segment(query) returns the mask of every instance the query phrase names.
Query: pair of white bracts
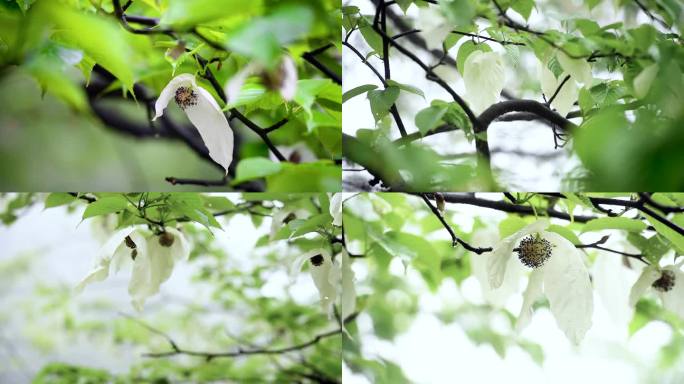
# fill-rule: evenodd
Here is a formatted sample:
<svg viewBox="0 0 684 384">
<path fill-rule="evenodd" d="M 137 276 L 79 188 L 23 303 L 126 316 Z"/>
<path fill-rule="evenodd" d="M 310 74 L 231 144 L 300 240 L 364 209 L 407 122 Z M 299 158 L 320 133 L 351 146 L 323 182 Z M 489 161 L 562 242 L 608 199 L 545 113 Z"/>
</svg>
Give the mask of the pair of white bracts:
<svg viewBox="0 0 684 384">
<path fill-rule="evenodd" d="M 233 157 L 234 136 L 229 123 L 223 111 L 214 98 L 208 91 L 198 85 L 193 74 L 182 74 L 173 78 L 162 91 L 155 104 L 155 120 L 161 116 L 171 100 L 175 101 L 186 114 L 199 133 L 209 152 L 210 158 L 223 167 L 227 173 Z M 275 85 L 285 101 L 294 99 L 298 77 L 294 61 L 289 56 L 285 56 L 276 70 L 279 83 Z M 238 98 L 242 87 L 249 76 L 255 73 L 266 73 L 264 67 L 252 62 L 235 75 L 226 85 L 224 91 L 226 95 L 228 105 L 234 104 Z"/>
</svg>

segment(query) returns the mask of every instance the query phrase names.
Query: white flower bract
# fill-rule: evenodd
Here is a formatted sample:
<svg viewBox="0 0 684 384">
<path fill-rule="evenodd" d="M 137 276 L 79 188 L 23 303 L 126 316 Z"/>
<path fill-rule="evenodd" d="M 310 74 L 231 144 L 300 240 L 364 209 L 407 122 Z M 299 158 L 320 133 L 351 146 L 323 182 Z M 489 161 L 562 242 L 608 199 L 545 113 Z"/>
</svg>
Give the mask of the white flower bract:
<svg viewBox="0 0 684 384">
<path fill-rule="evenodd" d="M 129 227 L 114 233 L 101 249 L 93 269 L 75 288 L 76 292 L 80 292 L 91 283 L 105 280 L 112 273 L 118 272 L 125 263 L 132 263 L 132 272 L 128 290 L 134 308 L 139 311 L 143 309 L 144 303 L 149 297 L 158 293 L 160 287 L 171 275 L 176 262 L 187 259 L 190 251 L 189 246 L 183 234 L 174 228 L 166 228 L 167 236 L 171 236 L 172 240 L 171 244 L 162 244 L 158 235 L 146 234 L 140 229 L 133 227 Z"/>
<path fill-rule="evenodd" d="M 504 86 L 505 80 L 505 69 L 502 56 L 497 52 L 492 52 L 474 51 L 467 58 L 464 65 L 464 79 L 468 102 L 473 110 L 477 113 L 481 112 L 488 107 L 496 102 Z"/>
<path fill-rule="evenodd" d="M 534 269 L 530 275 L 527 288 L 523 296 L 523 303 L 516 327 L 520 331 L 531 321 L 533 303 L 544 294 L 549 299 L 550 309 L 559 327 L 573 343 L 579 344 L 592 324 L 593 306 L 593 294 L 590 278 L 581 253 L 572 243 L 557 233 L 544 231 L 550 224 L 548 220 L 542 219 L 529 225 L 500 241 L 494 248 L 487 262 L 488 280 L 493 290 L 501 287 L 507 272 L 509 263 L 513 256 L 513 250 L 520 240 L 529 235 L 537 235 L 551 244 L 551 254 L 544 264 Z"/>
<path fill-rule="evenodd" d="M 173 98 L 180 107 L 181 107 L 200 134 L 212 160 L 222 166 L 227 172 L 233 158 L 234 136 L 227 119 L 220 107 L 210 93 L 203 88 L 198 86 L 194 76 L 190 74 L 182 74 L 173 78 L 162 91 L 155 104 L 155 113 L 154 120 L 163 115 L 165 109 Z"/>
<path fill-rule="evenodd" d="M 676 314 L 684 320 L 684 272 L 680 269 L 684 264 L 684 260 L 674 265 L 670 265 L 663 267 L 656 265 L 650 265 L 644 268 L 639 277 L 632 287 L 630 294 L 630 305 L 635 306 L 639 299 L 649 291 L 654 292 L 660 299 L 664 307 L 668 310 Z M 673 278 L 672 284 L 669 290 L 657 289 L 653 286 L 657 281 L 662 278 L 665 273 L 670 273 L 669 277 Z"/>
</svg>

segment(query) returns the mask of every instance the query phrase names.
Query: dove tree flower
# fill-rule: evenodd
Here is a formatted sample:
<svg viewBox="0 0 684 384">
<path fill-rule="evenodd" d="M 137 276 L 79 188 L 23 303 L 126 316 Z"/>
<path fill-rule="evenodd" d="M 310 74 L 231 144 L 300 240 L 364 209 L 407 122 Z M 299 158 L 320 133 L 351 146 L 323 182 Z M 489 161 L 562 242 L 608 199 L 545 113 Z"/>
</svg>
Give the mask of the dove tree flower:
<svg viewBox="0 0 684 384">
<path fill-rule="evenodd" d="M 655 264 L 651 264 L 643 269 L 641 274 L 633 286 L 630 292 L 630 305 L 635 306 L 639 299 L 643 296 L 650 290 L 654 291 L 661 300 L 664 307 L 684 319 L 684 273 L 681 269 L 684 264 L 684 260 L 676 264 L 663 267 Z"/>
<path fill-rule="evenodd" d="M 495 289 L 501 287 L 509 270 L 508 265 L 515 251 L 518 259 L 524 266 L 532 269 L 524 296 L 522 307 L 516 326 L 519 331 L 529 324 L 532 314 L 532 307 L 535 301 L 543 295 L 549 300 L 551 312 L 554 316 L 559 327 L 573 343 L 579 344 L 592 324 L 593 304 L 593 296 L 590 278 L 581 253 L 572 243 L 557 233 L 545 231 L 551 223 L 543 218 L 523 228 L 496 244 L 487 262 L 489 285 Z"/>
<path fill-rule="evenodd" d="M 231 128 L 225 115 L 211 94 L 203 88 L 197 85 L 194 74 L 182 74 L 173 78 L 162 91 L 155 104 L 155 113 L 154 120 L 161 116 L 171 100 L 175 101 L 178 106 L 183 110 L 198 131 L 209 152 L 210 158 L 223 167 L 227 173 L 233 157 L 234 136 Z"/>
<path fill-rule="evenodd" d="M 158 235 L 149 233 L 140 228 L 128 227 L 114 233 L 106 242 L 101 249 L 94 267 L 90 272 L 76 287 L 76 293 L 80 292 L 89 284 L 105 280 L 111 273 L 116 274 L 124 264 L 132 263 L 132 273 L 128 288 L 133 307 L 137 310 L 141 311 L 147 298 L 158 293 L 160 287 L 171 275 L 176 262 L 187 259 L 190 249 L 184 235 L 175 228 L 166 228 L 164 232 Z"/>
<path fill-rule="evenodd" d="M 266 88 L 279 92 L 285 101 L 292 101 L 296 95 L 298 76 L 296 65 L 293 59 L 288 55 L 284 55 L 277 67 L 273 70 L 269 70 L 259 63 L 255 61 L 251 62 L 231 78 L 225 86 L 225 93 L 227 97 L 227 103 L 232 105 L 237 102 L 241 90 L 248 77 L 252 75 L 257 74 Z"/>
<path fill-rule="evenodd" d="M 473 274 L 480 284 L 482 294 L 485 301 L 496 308 L 503 308 L 510 296 L 518 290 L 519 283 L 523 268 L 521 264 L 514 258 L 509 258 L 506 268 L 507 272 L 501 285 L 497 288 L 493 289 L 489 281 L 487 266 L 492 253 L 484 253 L 480 255 L 471 255 L 470 262 Z M 486 228 L 475 231 L 472 238 L 472 244 L 477 247 L 486 247 L 495 243 L 498 239 L 498 235 L 496 231 L 490 228 Z"/>
<path fill-rule="evenodd" d="M 502 56 L 497 52 L 493 52 L 473 51 L 467 58 L 464 65 L 463 74 L 468 102 L 473 110 L 477 113 L 481 112 L 497 101 L 506 81 L 504 64 Z"/>
<path fill-rule="evenodd" d="M 297 256 L 292 265 L 291 276 L 295 276 L 303 267 L 305 263 L 309 263 L 309 270 L 313 281 L 319 293 L 321 307 L 327 313 L 329 317 L 332 317 L 335 300 L 337 299 L 339 287 L 339 280 L 341 273 L 339 263 L 333 262 L 332 256 L 330 250 L 324 247 L 319 248 L 315 248 Z"/>
<path fill-rule="evenodd" d="M 321 307 L 331 318 L 334 310 L 334 305 L 339 297 L 340 301 L 341 313 L 343 319 L 353 314 L 356 308 L 356 293 L 354 285 L 355 276 L 351 266 L 351 259 L 348 253 L 344 249 L 333 258 L 329 249 L 324 247 L 313 249 L 297 256 L 292 265 L 291 276 L 295 276 L 303 268 L 304 264 L 308 263 L 311 277 L 319 293 Z"/>
</svg>

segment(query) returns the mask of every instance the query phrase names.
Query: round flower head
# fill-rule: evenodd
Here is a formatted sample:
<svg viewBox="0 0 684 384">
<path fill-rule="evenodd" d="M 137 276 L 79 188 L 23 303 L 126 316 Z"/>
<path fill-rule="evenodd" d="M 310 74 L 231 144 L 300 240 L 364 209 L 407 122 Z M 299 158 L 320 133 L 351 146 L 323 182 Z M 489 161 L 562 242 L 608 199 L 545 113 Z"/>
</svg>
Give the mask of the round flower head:
<svg viewBox="0 0 684 384">
<path fill-rule="evenodd" d="M 681 270 L 684 260 L 676 264 L 663 267 L 656 265 L 650 265 L 644 268 L 640 276 L 633 286 L 630 293 L 630 305 L 635 306 L 638 301 L 647 291 L 652 290 L 661 300 L 666 309 L 675 313 L 684 320 L 684 272 Z"/>
<path fill-rule="evenodd" d="M 162 91 L 155 104 L 155 115 L 154 120 L 163 115 L 164 110 L 172 100 L 184 111 L 199 133 L 209 152 L 210 158 L 223 167 L 227 172 L 232 161 L 234 140 L 233 133 L 225 115 L 211 94 L 203 88 L 198 86 L 193 75 L 189 74 L 182 74 L 173 78 Z"/>
<path fill-rule="evenodd" d="M 589 274 L 584 264 L 581 252 L 568 240 L 556 233 L 544 231 L 550 224 L 548 220 L 542 219 L 525 227 L 496 244 L 488 260 L 489 284 L 495 289 L 501 286 L 507 271 L 507 266 L 515 250 L 518 254 L 519 261 L 532 269 L 523 299 L 523 303 L 516 327 L 520 331 L 531 321 L 533 303 L 544 294 L 549 302 L 551 311 L 559 327 L 571 341 L 578 345 L 591 326 L 593 310 L 593 294 Z"/>
</svg>

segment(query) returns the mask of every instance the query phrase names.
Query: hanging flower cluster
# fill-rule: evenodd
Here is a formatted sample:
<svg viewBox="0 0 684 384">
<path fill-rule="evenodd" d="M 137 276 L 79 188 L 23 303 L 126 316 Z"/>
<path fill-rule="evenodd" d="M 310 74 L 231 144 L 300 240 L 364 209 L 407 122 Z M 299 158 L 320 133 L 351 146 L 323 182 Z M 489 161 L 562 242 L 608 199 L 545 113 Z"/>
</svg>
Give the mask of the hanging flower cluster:
<svg viewBox="0 0 684 384">
<path fill-rule="evenodd" d="M 195 76 L 190 74 L 182 74 L 173 78 L 163 89 L 155 104 L 155 114 L 153 121 L 162 116 L 171 99 L 181 108 L 198 131 L 209 152 L 211 159 L 223 167 L 227 173 L 233 158 L 234 135 L 225 114 L 212 95 L 205 89 L 197 85 Z M 271 90 L 278 91 L 286 101 L 291 101 L 295 97 L 298 78 L 295 62 L 290 56 L 284 55 L 276 69 L 270 71 L 257 62 L 250 63 L 233 77 L 224 87 L 228 105 L 234 104 L 237 100 L 242 87 L 249 76 L 253 74 L 259 75 L 264 85 Z"/>
<path fill-rule="evenodd" d="M 684 260 L 676 264 L 663 267 L 653 264 L 644 268 L 640 276 L 631 289 L 629 300 L 631 306 L 635 306 L 639 299 L 649 291 L 653 291 L 660 299 L 664 307 L 684 319 L 684 273 L 681 269 L 684 264 Z"/>
<path fill-rule="evenodd" d="M 506 289 L 510 291 L 499 293 L 504 299 L 517 288 L 517 282 L 523 269 L 520 264 L 532 269 L 523 298 L 523 303 L 516 327 L 520 331 L 529 324 L 533 312 L 532 307 L 536 300 L 545 295 L 549 302 L 551 312 L 554 316 L 559 327 L 573 343 L 579 344 L 592 324 L 593 306 L 593 295 L 591 281 L 581 253 L 572 243 L 557 233 L 545 231 L 550 224 L 548 220 L 542 219 L 525 227 L 497 243 L 490 254 L 486 254 L 487 290 Z M 519 265 L 512 267 L 512 261 Z M 517 253 L 517 260 L 512 256 Z"/>
<path fill-rule="evenodd" d="M 116 232 L 108 239 L 99 252 L 94 268 L 90 272 L 76 287 L 76 292 L 81 292 L 88 284 L 105 280 L 110 273 L 115 274 L 126 264 L 132 264 L 132 272 L 128 290 L 133 307 L 137 310 L 142 311 L 146 299 L 159 292 L 159 288 L 171 275 L 176 262 L 186 260 L 189 255 L 190 249 L 187 241 L 181 232 L 173 228 L 166 228 L 162 234 L 153 234 L 139 227 L 129 227 Z"/>
</svg>

